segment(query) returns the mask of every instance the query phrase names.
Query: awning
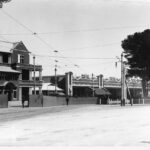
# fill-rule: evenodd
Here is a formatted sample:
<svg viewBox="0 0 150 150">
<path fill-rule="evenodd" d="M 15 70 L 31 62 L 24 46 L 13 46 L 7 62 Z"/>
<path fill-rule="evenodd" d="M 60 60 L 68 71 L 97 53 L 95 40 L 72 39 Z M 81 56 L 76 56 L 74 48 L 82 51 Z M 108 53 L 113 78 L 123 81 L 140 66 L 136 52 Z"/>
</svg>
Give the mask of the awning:
<svg viewBox="0 0 150 150">
<path fill-rule="evenodd" d="M 111 94 L 107 89 L 103 88 L 100 88 L 95 90 L 95 94 L 98 96 L 105 95 L 111 95 Z"/>
<path fill-rule="evenodd" d="M 11 67 L 7 66 L 0 66 L 0 72 L 6 72 L 10 73 L 8 72 L 13 73 L 20 73 L 20 72 L 12 69 Z"/>
</svg>

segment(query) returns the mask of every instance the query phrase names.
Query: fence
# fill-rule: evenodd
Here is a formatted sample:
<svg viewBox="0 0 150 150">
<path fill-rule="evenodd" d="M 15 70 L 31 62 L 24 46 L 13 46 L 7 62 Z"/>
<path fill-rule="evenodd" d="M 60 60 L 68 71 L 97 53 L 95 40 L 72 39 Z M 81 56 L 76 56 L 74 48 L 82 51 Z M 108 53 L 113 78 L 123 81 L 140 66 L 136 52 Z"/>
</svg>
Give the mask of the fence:
<svg viewBox="0 0 150 150">
<path fill-rule="evenodd" d="M 30 107 L 46 107 L 55 106 L 66 105 L 66 98 L 64 97 L 49 96 L 35 95 L 30 95 L 29 106 Z M 70 97 L 69 100 L 69 105 L 85 104 L 96 104 L 97 98 L 93 97 L 95 98 L 85 98 L 87 97 L 78 98 Z"/>
<path fill-rule="evenodd" d="M 43 107 L 43 96 L 41 95 L 30 95 L 29 98 L 29 107 Z"/>
<path fill-rule="evenodd" d="M 49 96 L 37 95 L 30 95 L 29 106 L 30 107 L 44 107 L 57 106 L 66 105 L 66 98 L 64 97 Z M 86 104 L 98 104 L 97 102 L 97 98 L 95 97 L 80 97 L 76 98 L 74 97 L 70 97 L 69 100 L 69 105 L 73 105 Z M 143 100 L 141 99 L 133 99 L 133 105 L 136 104 L 143 104 Z M 109 99 L 108 104 L 120 104 L 120 100 L 110 100 Z M 146 98 L 148 99 L 144 99 L 144 104 L 150 104 L 150 98 Z M 126 104 L 130 104 L 130 102 L 131 101 L 127 100 Z"/>
<path fill-rule="evenodd" d="M 66 105 L 66 99 L 65 97 L 61 97 L 47 96 L 43 96 L 43 106 L 46 107 L 51 106 Z M 69 105 L 86 104 L 96 104 L 96 98 L 78 98 L 70 97 L 69 100 Z"/>
<path fill-rule="evenodd" d="M 0 108 L 8 108 L 8 96 L 3 94 L 1 94 L 0 97 Z"/>
</svg>

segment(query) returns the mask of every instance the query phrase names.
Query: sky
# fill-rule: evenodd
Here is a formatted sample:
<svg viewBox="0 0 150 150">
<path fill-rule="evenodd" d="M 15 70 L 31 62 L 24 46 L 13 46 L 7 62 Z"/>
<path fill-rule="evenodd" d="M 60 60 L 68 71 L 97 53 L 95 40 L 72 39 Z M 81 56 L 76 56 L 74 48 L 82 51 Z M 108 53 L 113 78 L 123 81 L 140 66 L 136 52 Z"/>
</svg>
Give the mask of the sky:
<svg viewBox="0 0 150 150">
<path fill-rule="evenodd" d="M 121 70 L 119 59 L 118 58 L 123 50 L 121 47 L 121 42 L 130 34 L 137 32 L 141 32 L 150 27 L 150 0 L 75 0 L 12 0 L 10 3 L 4 4 L 2 9 L 0 9 L 0 41 L 6 41 L 13 42 L 23 41 L 23 42 L 31 53 L 30 63 L 33 64 L 33 55 L 36 55 L 36 64 L 42 65 L 43 69 L 43 75 L 54 75 L 54 68 L 57 63 L 57 74 L 64 74 L 65 72 L 72 71 L 74 75 L 88 74 L 96 76 L 102 74 L 106 77 L 115 77 L 120 78 Z M 0 49 L 4 43 L 0 42 Z M 118 62 L 117 68 L 115 62 Z"/>
</svg>

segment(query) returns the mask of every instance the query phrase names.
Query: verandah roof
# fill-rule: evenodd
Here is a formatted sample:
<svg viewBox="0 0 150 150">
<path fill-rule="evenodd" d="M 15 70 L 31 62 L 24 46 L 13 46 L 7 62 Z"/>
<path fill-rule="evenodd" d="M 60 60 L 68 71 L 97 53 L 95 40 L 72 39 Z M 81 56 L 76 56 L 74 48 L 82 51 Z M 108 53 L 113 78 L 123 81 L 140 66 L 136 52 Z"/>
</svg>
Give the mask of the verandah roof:
<svg viewBox="0 0 150 150">
<path fill-rule="evenodd" d="M 95 90 L 95 94 L 98 96 L 105 95 L 111 95 L 111 94 L 107 89 L 103 88 L 99 88 Z"/>
<path fill-rule="evenodd" d="M 0 72 L 4 72 L 13 73 L 20 73 L 20 72 L 15 70 L 8 66 L 0 66 Z"/>
</svg>

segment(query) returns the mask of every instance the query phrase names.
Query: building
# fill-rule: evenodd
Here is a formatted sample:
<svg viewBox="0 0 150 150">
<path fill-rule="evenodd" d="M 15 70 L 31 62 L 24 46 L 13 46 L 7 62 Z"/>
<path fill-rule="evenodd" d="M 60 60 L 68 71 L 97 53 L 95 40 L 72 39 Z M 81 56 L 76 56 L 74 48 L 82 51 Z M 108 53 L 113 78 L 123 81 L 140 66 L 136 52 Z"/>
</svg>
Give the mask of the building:
<svg viewBox="0 0 150 150">
<path fill-rule="evenodd" d="M 43 66 L 30 64 L 30 53 L 22 41 L 11 44 L 13 45 L 11 46 L 13 47 L 8 50 L 8 46 L 1 46 L 0 49 L 0 94 L 8 94 L 8 99 L 9 101 L 14 100 L 29 100 L 29 95 L 32 94 L 32 88 L 34 87 L 38 87 L 41 94 L 42 82 L 42 67 Z M 39 79 L 38 81 L 34 81 L 33 78 L 33 72 L 39 72 Z M 9 45 L 10 48 L 10 43 L 8 43 Z"/>
<path fill-rule="evenodd" d="M 44 76 L 42 77 L 43 81 L 42 92 L 44 95 L 58 95 L 65 96 L 63 95 L 73 96 L 73 89 L 72 84 L 73 74 L 72 72 L 68 72 L 64 75 L 50 76 Z M 36 80 L 40 79 L 36 77 Z M 48 90 L 48 88 L 51 88 L 51 90 Z M 48 84 L 49 86 L 49 87 L 47 86 Z"/>
<path fill-rule="evenodd" d="M 70 96 L 79 97 L 93 97 L 95 89 L 103 87 L 107 89 L 111 94 L 111 96 L 109 96 L 113 99 L 120 99 L 121 97 L 121 80 L 113 77 L 107 78 L 103 78 L 103 75 L 100 75 L 96 77 L 91 77 L 88 75 L 83 75 L 76 77 L 73 76 L 72 73 L 67 73 L 64 75 L 57 75 L 57 86 L 65 91 L 65 93 L 70 93 Z M 142 89 L 140 80 L 133 79 L 129 79 L 128 81 L 127 79 L 128 89 L 128 93 L 127 91 L 128 97 L 128 98 L 130 97 L 136 99 L 140 98 L 141 96 Z M 43 82 L 47 83 L 51 82 L 51 83 L 55 84 L 55 76 L 43 76 Z M 129 96 L 129 92 L 130 90 L 130 94 Z M 71 94 L 70 92 L 71 90 Z"/>
</svg>

